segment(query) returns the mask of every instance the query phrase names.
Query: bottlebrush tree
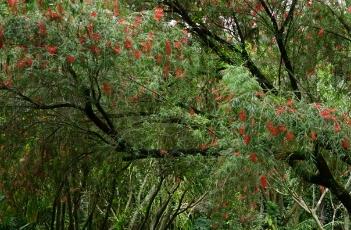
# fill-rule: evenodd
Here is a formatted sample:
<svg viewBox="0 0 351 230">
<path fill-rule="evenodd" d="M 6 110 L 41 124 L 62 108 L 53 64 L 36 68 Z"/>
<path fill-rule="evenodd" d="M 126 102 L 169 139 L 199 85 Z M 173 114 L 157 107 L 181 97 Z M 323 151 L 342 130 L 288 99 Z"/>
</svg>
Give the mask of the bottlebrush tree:
<svg viewBox="0 0 351 230">
<path fill-rule="evenodd" d="M 105 152 L 115 155 L 121 164 L 155 158 L 171 163 L 190 156 L 198 156 L 247 162 L 244 173 L 252 175 L 252 191 L 266 194 L 276 185 L 275 180 L 286 181 L 297 176 L 308 182 L 328 188 L 351 213 L 351 198 L 347 189 L 343 185 L 348 181 L 344 176 L 350 164 L 350 106 L 346 103 L 350 98 L 345 93 L 334 107 L 335 100 L 317 102 L 309 99 L 309 92 L 302 90 L 304 85 L 296 75 L 305 69 L 294 69 L 292 64 L 299 63 L 297 57 L 290 59 L 290 50 L 282 40 L 292 41 L 288 35 L 288 25 L 292 22 L 296 1 L 292 2 L 281 28 L 273 27 L 273 33 L 265 31 L 258 43 L 252 42 L 239 31 L 241 27 L 249 28 L 247 20 L 261 14 L 263 20 L 257 22 L 260 26 L 267 20 L 274 24 L 278 23 L 264 0 L 241 9 L 237 14 L 243 14 L 242 21 L 233 18 L 240 43 L 232 45 L 225 39 L 215 34 L 223 35 L 222 31 L 206 28 L 202 22 L 204 12 L 200 10 L 191 15 L 179 1 L 167 1 L 148 10 L 133 11 L 116 1 L 93 4 L 72 3 L 68 1 L 46 5 L 39 1 L 34 6 L 11 0 L 1 16 L 0 33 L 0 60 L 1 64 L 0 83 L 1 127 L 3 131 L 0 137 L 2 162 L 10 162 L 2 165 L 1 176 L 9 180 L 0 186 L 7 189 L 7 197 L 17 197 L 9 188 L 13 187 L 34 193 L 40 190 L 40 181 L 33 180 L 33 173 L 43 179 L 53 165 L 60 165 L 60 161 L 70 159 L 60 170 L 67 171 L 66 167 L 85 156 L 94 162 Z M 267 69 L 261 70 L 254 62 L 261 57 L 253 51 L 261 47 L 266 50 L 262 57 L 273 59 L 280 55 L 285 70 L 283 91 L 278 91 L 282 79 L 273 75 L 266 76 Z M 319 94 L 313 96 L 330 98 L 336 88 L 329 84 L 332 72 L 327 62 L 321 62 L 317 67 Z M 53 223 L 61 223 L 60 199 L 69 206 L 67 195 L 60 197 L 59 191 L 54 203 Z M 180 16 L 177 26 L 172 26 L 165 17 L 168 10 Z M 216 14 L 224 7 L 239 10 L 232 6 L 214 4 L 211 13 Z M 320 29 L 315 33 L 318 38 L 325 37 L 325 30 Z M 205 49 L 195 38 L 199 38 L 211 49 Z M 47 145 L 56 147 L 56 153 L 48 151 Z M 269 51 L 270 41 L 279 47 Z M 300 13 L 310 6 L 299 6 Z M 223 219 L 230 219 L 229 214 L 223 213 Z M 105 214 L 108 220 L 110 209 L 109 205 Z M 279 69 L 273 60 L 272 70 Z M 62 191 L 64 186 L 57 182 L 57 187 Z M 281 4 L 275 3 L 279 13 Z M 109 204 L 113 205 L 113 192 Z M 189 9 L 199 7 L 189 4 Z"/>
</svg>

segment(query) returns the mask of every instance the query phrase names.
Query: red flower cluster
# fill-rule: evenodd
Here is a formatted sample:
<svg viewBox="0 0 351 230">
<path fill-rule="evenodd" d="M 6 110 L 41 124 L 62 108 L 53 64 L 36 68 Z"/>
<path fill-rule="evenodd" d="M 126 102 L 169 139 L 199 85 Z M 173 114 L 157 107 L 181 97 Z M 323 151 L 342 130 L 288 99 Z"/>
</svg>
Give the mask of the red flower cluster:
<svg viewBox="0 0 351 230">
<path fill-rule="evenodd" d="M 97 46 L 96 45 L 92 45 L 90 48 L 90 51 L 95 55 L 99 55 L 101 53 L 101 49 Z"/>
<path fill-rule="evenodd" d="M 48 53 L 52 55 L 57 54 L 57 50 L 58 50 L 57 46 L 49 45 L 48 44 L 47 49 Z"/>
<path fill-rule="evenodd" d="M 142 52 L 140 50 L 135 50 L 134 53 L 135 60 L 136 58 L 137 60 L 141 58 Z"/>
<path fill-rule="evenodd" d="M 350 148 L 350 143 L 348 138 L 344 137 L 341 141 L 341 147 L 345 150 L 349 150 Z"/>
<path fill-rule="evenodd" d="M 126 38 L 124 42 L 124 47 L 127 49 L 131 49 L 132 47 L 132 41 L 128 38 Z"/>
<path fill-rule="evenodd" d="M 266 125 L 267 130 L 269 131 L 271 135 L 275 137 L 279 135 L 280 132 L 279 132 L 278 128 L 274 126 L 274 125 L 270 120 Z"/>
<path fill-rule="evenodd" d="M 71 64 L 74 63 L 76 58 L 74 56 L 70 55 L 69 54 L 66 58 L 66 61 Z"/>
<path fill-rule="evenodd" d="M 170 56 L 172 52 L 171 42 L 168 40 L 166 40 L 165 45 L 165 52 L 167 56 Z"/>
<path fill-rule="evenodd" d="M 239 133 L 242 137 L 245 133 L 245 126 L 241 126 L 239 129 Z"/>
<path fill-rule="evenodd" d="M 42 35 L 46 35 L 47 33 L 47 31 L 46 26 L 44 22 L 38 22 L 38 26 L 39 34 Z"/>
<path fill-rule="evenodd" d="M 239 120 L 244 122 L 245 121 L 247 120 L 247 116 L 246 111 L 242 110 L 240 110 L 239 113 Z"/>
<path fill-rule="evenodd" d="M 102 90 L 104 94 L 110 96 L 112 93 L 112 89 L 111 85 L 107 82 L 104 82 L 102 85 Z"/>
<path fill-rule="evenodd" d="M 97 16 L 97 12 L 96 11 L 92 11 L 90 15 L 92 17 L 96 17 Z"/>
<path fill-rule="evenodd" d="M 262 175 L 260 178 L 260 182 L 261 186 L 264 190 L 266 190 L 268 186 L 268 184 L 266 176 Z"/>
<path fill-rule="evenodd" d="M 50 19 L 48 20 L 55 21 L 61 20 L 61 17 L 57 12 L 53 11 L 49 8 L 46 14 L 46 16 Z"/>
<path fill-rule="evenodd" d="M 295 138 L 295 136 L 293 132 L 292 131 L 288 131 L 285 136 L 285 139 L 288 141 L 293 141 Z"/>
<path fill-rule="evenodd" d="M 25 58 L 20 60 L 19 60 L 16 65 L 17 68 L 21 69 L 31 67 L 33 63 L 33 60 L 30 58 Z"/>
<path fill-rule="evenodd" d="M 244 144 L 247 145 L 250 143 L 251 139 L 252 138 L 248 135 L 244 135 L 243 138 Z"/>
<path fill-rule="evenodd" d="M 18 0 L 7 0 L 7 2 L 9 6 L 9 7 L 13 8 L 16 7 L 17 1 Z"/>
<path fill-rule="evenodd" d="M 118 16 L 119 14 L 118 0 L 114 0 L 114 5 L 113 3 L 114 7 L 113 10 L 113 14 L 114 16 Z"/>
<path fill-rule="evenodd" d="M 336 116 L 333 114 L 335 111 L 335 109 L 325 108 L 327 109 L 324 109 L 319 112 L 320 116 L 326 120 L 330 120 L 334 121 L 336 120 Z"/>
<path fill-rule="evenodd" d="M 156 7 L 154 11 L 154 18 L 156 21 L 160 21 L 164 16 L 164 13 L 163 8 L 159 7 Z"/>
<path fill-rule="evenodd" d="M 249 157 L 250 161 L 251 161 L 255 163 L 257 162 L 258 158 L 257 159 L 257 154 L 255 153 L 251 153 Z"/>
<path fill-rule="evenodd" d="M 312 140 L 313 141 L 317 140 L 317 133 L 315 131 L 311 131 L 310 136 Z"/>
<path fill-rule="evenodd" d="M 283 124 L 281 124 L 277 126 L 274 125 L 273 122 L 269 121 L 268 123 L 267 121 L 266 127 L 270 134 L 275 137 L 282 133 L 286 132 L 287 130 L 286 126 Z"/>
<path fill-rule="evenodd" d="M 112 47 L 113 52 L 118 55 L 119 54 L 121 53 L 121 49 L 119 45 L 119 44 L 116 43 L 114 46 L 115 47 Z"/>
<path fill-rule="evenodd" d="M 147 53 L 151 52 L 152 48 L 152 40 L 148 40 L 144 42 L 140 45 L 142 46 L 142 51 L 145 53 Z"/>
</svg>

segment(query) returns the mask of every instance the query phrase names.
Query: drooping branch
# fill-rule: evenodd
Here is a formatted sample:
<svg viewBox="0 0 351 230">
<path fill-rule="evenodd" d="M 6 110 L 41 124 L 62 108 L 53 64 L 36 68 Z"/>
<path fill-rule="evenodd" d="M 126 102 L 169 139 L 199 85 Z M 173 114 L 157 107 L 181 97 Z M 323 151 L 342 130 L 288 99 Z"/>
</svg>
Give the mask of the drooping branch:
<svg viewBox="0 0 351 230">
<path fill-rule="evenodd" d="M 179 15 L 190 27 L 192 33 L 199 37 L 201 41 L 205 44 L 219 56 L 221 60 L 229 64 L 235 64 L 233 60 L 227 53 L 234 53 L 240 56 L 244 62 L 244 66 L 248 68 L 251 73 L 256 79 L 262 88 L 266 91 L 276 91 L 274 87 L 254 63 L 249 56 L 246 50 L 242 46 L 238 47 L 228 42 L 224 39 L 215 34 L 201 22 L 195 22 L 191 17 L 186 9 L 176 0 L 167 0 L 162 2 L 168 6 L 171 10 Z"/>
<path fill-rule="evenodd" d="M 339 200 L 351 214 L 351 196 L 347 190 L 341 185 L 337 182 L 332 173 L 328 165 L 321 152 L 319 143 L 316 143 L 314 149 L 312 153 L 314 158 L 314 164 L 319 171 L 315 174 L 311 174 L 310 172 L 304 171 L 299 170 L 299 175 L 306 181 L 310 183 L 323 186 L 329 189 Z M 288 164 L 294 169 L 296 165 L 296 161 L 303 161 L 307 160 L 307 159 L 304 153 L 297 152 L 291 154 L 287 160 Z"/>
<path fill-rule="evenodd" d="M 50 104 L 45 104 L 38 102 L 34 101 L 33 99 L 28 96 L 24 95 L 23 93 L 19 91 L 14 88 L 10 88 L 5 86 L 0 86 L 0 90 L 5 90 L 12 93 L 16 96 L 17 96 L 24 101 L 29 103 L 29 107 L 33 109 L 49 110 L 53 109 L 62 108 L 74 108 L 80 110 L 82 110 L 83 109 L 79 106 L 75 104 L 68 102 L 62 102 Z"/>
<path fill-rule="evenodd" d="M 316 143 L 314 153 L 317 167 L 319 172 L 319 181 L 315 181 L 322 185 L 330 189 L 330 190 L 339 200 L 345 207 L 348 211 L 350 214 L 351 212 L 351 196 L 347 190 L 337 182 L 332 173 L 328 165 L 321 152 L 320 151 L 318 143 L 317 145 Z"/>
</svg>

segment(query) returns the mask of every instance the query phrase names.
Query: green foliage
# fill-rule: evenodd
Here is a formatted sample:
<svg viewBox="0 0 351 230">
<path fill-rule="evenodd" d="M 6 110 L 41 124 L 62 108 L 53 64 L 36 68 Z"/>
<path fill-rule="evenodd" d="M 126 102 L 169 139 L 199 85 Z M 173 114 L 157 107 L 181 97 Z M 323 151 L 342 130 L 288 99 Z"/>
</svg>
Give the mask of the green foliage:
<svg viewBox="0 0 351 230">
<path fill-rule="evenodd" d="M 336 226 L 346 214 L 341 213 L 335 190 L 320 190 L 305 181 L 322 173 L 319 162 L 322 157 L 337 182 L 318 184 L 328 186 L 348 183 L 351 130 L 349 80 L 350 68 L 348 64 L 349 34 L 340 18 L 347 24 L 350 18 L 349 11 L 336 4 L 335 9 L 321 2 L 315 3 L 298 2 L 293 18 L 279 36 L 272 19 L 257 1 L 199 1 L 181 1 L 188 16 L 180 19 L 175 16 L 184 12 L 163 1 L 164 6 L 142 1 L 103 1 L 89 4 L 70 1 L 36 1 L 18 2 L 13 7 L 10 1 L 0 4 L 0 143 L 0 229 L 99 229 L 103 228 L 126 229 L 315 229 L 320 218 L 328 229 L 332 221 Z M 287 15 L 287 1 L 269 1 L 281 28 Z M 276 44 L 282 35 L 288 59 L 283 59 L 282 47 Z M 312 211 L 321 195 L 323 205 L 316 209 L 319 216 L 314 218 Z M 296 78 L 301 99 L 292 90 L 292 78 Z M 274 87 L 268 91 L 262 83 L 262 77 Z M 172 26 L 168 20 L 177 19 L 177 26 Z M 286 61 L 292 62 L 292 70 L 287 69 Z"/>
</svg>

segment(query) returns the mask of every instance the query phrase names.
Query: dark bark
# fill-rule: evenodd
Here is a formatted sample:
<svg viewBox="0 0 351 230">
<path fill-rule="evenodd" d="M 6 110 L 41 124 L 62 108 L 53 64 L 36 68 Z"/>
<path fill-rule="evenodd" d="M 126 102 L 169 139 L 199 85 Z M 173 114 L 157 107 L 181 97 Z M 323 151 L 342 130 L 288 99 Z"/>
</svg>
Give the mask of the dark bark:
<svg viewBox="0 0 351 230">
<path fill-rule="evenodd" d="M 319 149 L 319 147 L 317 143 L 314 151 L 316 160 L 315 158 L 317 169 L 318 167 L 319 174 L 318 176 L 314 178 L 314 182 L 324 186 L 330 189 L 330 190 L 339 200 L 345 207 L 351 215 L 351 197 L 349 193 L 343 186 L 338 183 L 332 174 L 332 173 L 327 163 Z"/>
<path fill-rule="evenodd" d="M 299 170 L 299 175 L 306 181 L 310 183 L 323 186 L 329 189 L 333 195 L 335 195 L 348 211 L 351 215 L 351 196 L 347 190 L 341 185 L 337 181 L 334 177 L 326 161 L 321 152 L 320 144 L 316 142 L 314 150 L 312 153 L 314 158 L 314 164 L 319 171 L 315 174 L 311 174 L 305 171 Z M 294 169 L 297 161 L 303 161 L 307 160 L 304 153 L 297 152 L 289 154 L 289 158 L 287 160 L 288 164 Z"/>
<path fill-rule="evenodd" d="M 289 79 L 291 87 L 295 95 L 298 99 L 301 99 L 301 93 L 299 89 L 293 66 L 291 61 L 288 55 L 284 39 L 284 35 L 286 27 L 290 22 L 292 20 L 295 7 L 297 3 L 297 0 L 293 0 L 287 17 L 279 29 L 278 23 L 275 17 L 264 0 L 259 0 L 262 5 L 266 13 L 269 17 L 271 21 L 274 33 L 281 56 L 282 60 L 284 63 Z M 286 40 L 286 35 L 285 38 Z"/>
</svg>

